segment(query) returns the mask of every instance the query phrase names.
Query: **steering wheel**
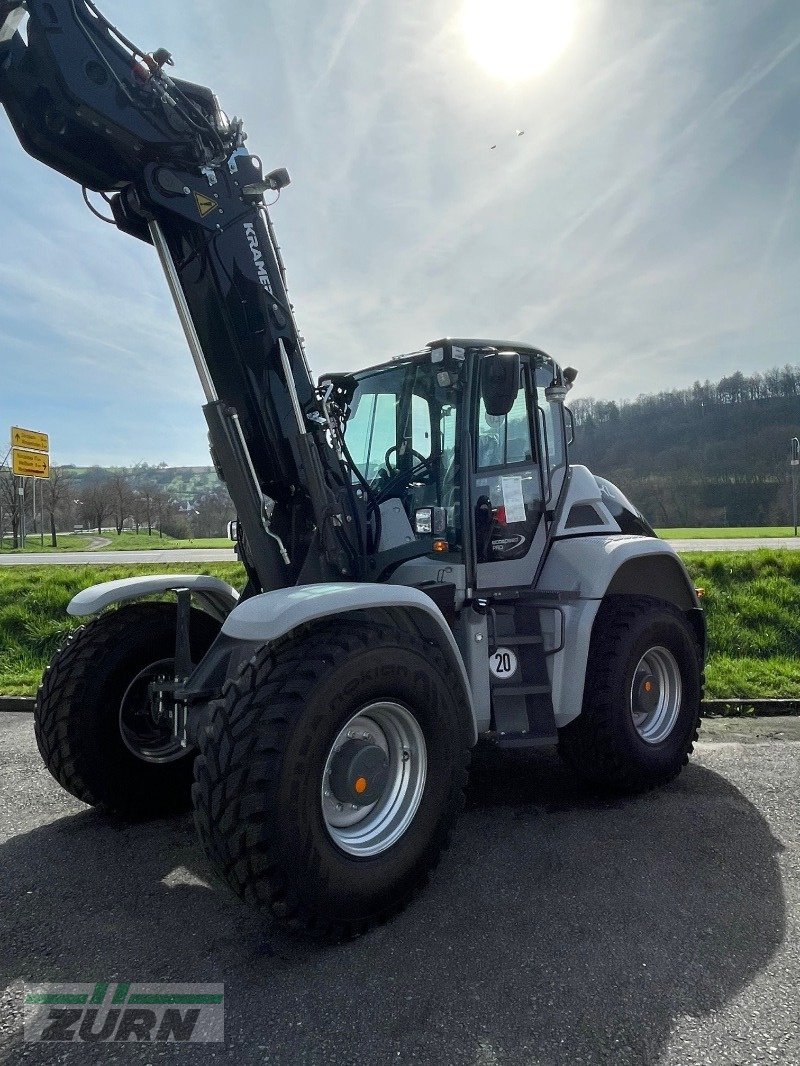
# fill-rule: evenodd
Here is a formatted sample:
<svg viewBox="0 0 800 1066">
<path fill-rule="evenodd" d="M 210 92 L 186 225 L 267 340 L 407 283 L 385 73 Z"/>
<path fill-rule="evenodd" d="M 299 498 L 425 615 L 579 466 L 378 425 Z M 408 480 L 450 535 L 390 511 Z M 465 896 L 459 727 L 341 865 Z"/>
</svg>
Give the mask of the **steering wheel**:
<svg viewBox="0 0 800 1066">
<path fill-rule="evenodd" d="M 392 476 L 397 473 L 397 466 L 392 464 L 389 457 L 398 450 L 398 445 L 393 445 L 385 452 L 384 462 L 389 475 Z M 412 448 L 410 451 L 411 456 L 419 460 L 421 464 L 430 470 L 431 460 Z"/>
</svg>

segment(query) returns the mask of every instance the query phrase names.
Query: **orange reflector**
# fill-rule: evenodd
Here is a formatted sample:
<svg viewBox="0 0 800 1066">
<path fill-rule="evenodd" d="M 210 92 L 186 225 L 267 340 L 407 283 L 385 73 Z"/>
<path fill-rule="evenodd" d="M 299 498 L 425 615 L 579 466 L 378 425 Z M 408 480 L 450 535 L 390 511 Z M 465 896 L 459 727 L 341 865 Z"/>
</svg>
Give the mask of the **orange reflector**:
<svg viewBox="0 0 800 1066">
<path fill-rule="evenodd" d="M 438 539 L 433 541 L 433 552 L 447 552 L 449 549 L 449 543 L 445 540 Z"/>
<path fill-rule="evenodd" d="M 701 587 L 696 587 L 695 590 L 698 599 L 705 597 L 705 588 Z"/>
<path fill-rule="evenodd" d="M 652 689 L 652 682 L 648 681 L 646 681 L 644 686 L 645 690 L 645 691 L 649 693 Z"/>
<path fill-rule="evenodd" d="M 367 780 L 363 777 L 359 777 L 355 782 L 355 790 L 359 795 L 366 791 L 368 784 Z"/>
</svg>

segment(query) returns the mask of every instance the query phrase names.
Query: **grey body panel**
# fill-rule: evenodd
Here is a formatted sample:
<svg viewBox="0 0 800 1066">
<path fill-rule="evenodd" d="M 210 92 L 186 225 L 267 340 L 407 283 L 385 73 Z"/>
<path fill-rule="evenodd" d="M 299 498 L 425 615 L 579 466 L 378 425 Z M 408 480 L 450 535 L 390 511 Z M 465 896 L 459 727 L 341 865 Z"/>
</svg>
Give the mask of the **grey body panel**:
<svg viewBox="0 0 800 1066">
<path fill-rule="evenodd" d="M 136 577 L 102 583 L 83 590 L 74 597 L 66 609 L 71 616 L 84 617 L 94 615 L 113 605 L 177 589 L 190 589 L 195 600 L 209 613 L 222 621 L 239 602 L 239 593 L 231 586 L 217 578 L 205 575 L 182 575 L 171 574 Z"/>
</svg>

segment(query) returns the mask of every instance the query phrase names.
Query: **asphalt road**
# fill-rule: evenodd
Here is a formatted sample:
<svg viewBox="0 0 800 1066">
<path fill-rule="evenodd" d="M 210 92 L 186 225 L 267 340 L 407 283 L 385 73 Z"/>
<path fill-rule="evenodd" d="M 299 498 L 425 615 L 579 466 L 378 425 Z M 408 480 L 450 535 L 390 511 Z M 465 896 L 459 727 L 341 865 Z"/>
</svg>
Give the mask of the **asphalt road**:
<svg viewBox="0 0 800 1066">
<path fill-rule="evenodd" d="M 29 715 L 0 715 L 0 990 L 0 1062 L 131 1063 L 233 1061 L 239 1063 L 496 1064 L 681 1064 L 800 1064 L 800 874 L 797 796 L 800 779 L 800 748 L 783 728 L 759 729 L 769 742 L 705 744 L 684 774 L 667 789 L 634 799 L 602 799 L 581 791 L 558 765 L 542 758 L 483 769 L 472 782 L 470 807 L 460 821 L 450 850 L 425 893 L 398 919 L 348 945 L 332 948 L 297 945 L 220 890 L 210 887 L 188 817 L 146 825 L 118 822 L 90 810 L 60 791 L 38 763 Z M 21 982 L 102 980 L 225 981 L 227 1045 L 194 1047 L 23 1045 L 20 1036 Z M 736 723 L 736 735 L 748 736 L 753 727 Z"/>
<path fill-rule="evenodd" d="M 114 552 L 65 552 L 56 554 L 38 553 L 14 555 L 0 552 L 0 566 L 61 565 L 114 565 L 137 564 L 230 562 L 236 561 L 233 549 L 173 549 Z M 743 539 L 685 540 L 668 542 L 677 550 L 684 552 L 709 551 L 748 551 L 764 548 L 800 550 L 800 538 L 741 538 Z"/>
</svg>

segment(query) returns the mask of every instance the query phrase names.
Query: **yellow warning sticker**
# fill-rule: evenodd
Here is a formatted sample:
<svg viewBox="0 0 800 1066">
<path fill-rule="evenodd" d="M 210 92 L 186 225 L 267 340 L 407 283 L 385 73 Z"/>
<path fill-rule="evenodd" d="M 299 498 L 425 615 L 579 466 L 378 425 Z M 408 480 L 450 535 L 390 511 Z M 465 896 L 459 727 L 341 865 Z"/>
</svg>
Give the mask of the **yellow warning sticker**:
<svg viewBox="0 0 800 1066">
<path fill-rule="evenodd" d="M 214 210 L 218 205 L 216 201 L 198 192 L 195 192 L 194 197 L 201 217 L 204 217 Z"/>
</svg>

